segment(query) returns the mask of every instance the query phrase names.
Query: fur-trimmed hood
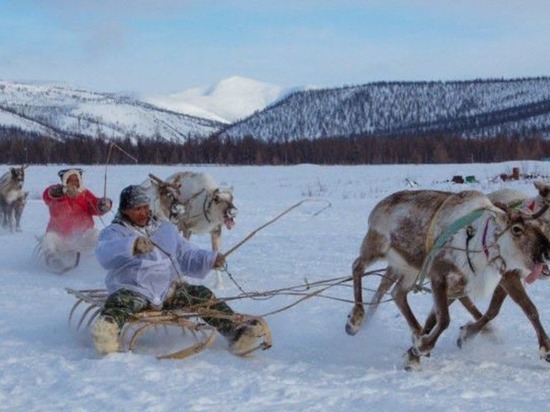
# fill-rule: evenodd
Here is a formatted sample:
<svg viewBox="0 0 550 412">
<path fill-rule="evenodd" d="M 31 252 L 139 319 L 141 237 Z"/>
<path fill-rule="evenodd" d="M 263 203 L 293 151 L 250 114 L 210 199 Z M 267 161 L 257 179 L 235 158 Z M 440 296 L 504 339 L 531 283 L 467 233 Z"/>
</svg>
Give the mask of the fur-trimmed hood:
<svg viewBox="0 0 550 412">
<path fill-rule="evenodd" d="M 82 178 L 83 170 L 79 168 L 72 168 L 70 169 L 63 169 L 58 172 L 58 175 L 61 179 L 63 185 L 66 185 L 68 180 L 69 176 L 74 175 L 76 175 L 79 181 L 79 186 L 78 190 L 79 192 L 83 192 L 85 190 L 85 186 Z"/>
</svg>

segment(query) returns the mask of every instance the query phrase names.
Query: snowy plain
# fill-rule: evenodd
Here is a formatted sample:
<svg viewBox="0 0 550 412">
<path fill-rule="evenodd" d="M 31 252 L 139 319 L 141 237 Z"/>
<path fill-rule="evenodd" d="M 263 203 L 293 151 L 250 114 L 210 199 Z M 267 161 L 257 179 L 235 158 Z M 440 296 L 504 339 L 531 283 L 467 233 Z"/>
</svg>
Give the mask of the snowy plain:
<svg viewBox="0 0 550 412">
<path fill-rule="evenodd" d="M 499 316 L 494 322 L 495 338 L 480 336 L 460 350 L 455 343 L 460 326 L 471 319 L 459 305 L 451 307 L 451 325 L 439 340 L 430 358 L 422 358 L 422 371 L 404 372 L 402 356 L 411 344 L 409 329 L 392 302 L 383 303 L 372 321 L 351 338 L 343 330 L 351 306 L 351 302 L 313 297 L 291 308 L 265 317 L 273 336 L 273 348 L 242 359 L 231 355 L 223 338 L 219 337 L 210 349 L 183 360 L 156 360 L 155 350 L 174 344 L 175 336 L 160 333 L 145 337 L 135 353 L 115 353 L 101 358 L 93 350 L 88 330 L 77 332 L 66 323 L 75 300 L 64 288 L 82 289 L 103 288 L 105 272 L 92 256 L 84 258 L 76 269 L 63 275 L 50 274 L 31 258 L 37 236 L 43 235 L 49 215 L 40 195 L 46 186 L 58 182 L 57 171 L 65 165 L 28 166 L 25 187 L 31 194 L 23 214 L 21 234 L 0 230 L 0 411 L 363 411 L 540 411 L 548 409 L 548 393 L 545 388 L 550 374 L 550 365 L 539 358 L 536 338 L 532 327 L 519 308 L 507 299 Z M 487 192 L 509 186 L 534 196 L 536 192 L 530 180 L 506 182 L 493 178 L 518 166 L 522 173 L 550 176 L 550 163 L 530 161 L 493 164 L 439 165 L 236 167 L 190 165 L 168 166 L 84 166 L 84 184 L 97 195 L 107 194 L 118 205 L 118 194 L 124 186 L 142 182 L 150 172 L 163 178 L 177 171 L 188 170 L 210 173 L 221 186 L 233 186 L 239 214 L 234 229 L 223 233 L 223 252 L 289 207 L 305 199 L 311 199 L 257 233 L 228 258 L 228 269 L 243 290 L 260 292 L 348 276 L 367 227 L 367 215 L 378 201 L 397 190 L 426 188 L 455 191 L 473 189 Z M 296 297 L 278 296 L 268 299 L 243 299 L 230 302 L 236 311 L 257 315 L 268 314 L 294 302 Z M 531 284 L 528 291 L 540 311 L 543 324 L 550 329 L 550 281 Z M 431 295 L 411 294 L 412 309 L 422 318 L 431 307 Z M 219 297 L 236 297 L 240 291 L 225 274 L 223 286 L 214 290 Z M 353 298 L 350 281 L 345 286 L 330 288 L 326 294 L 349 301 Z M 461 185 L 449 182 L 453 175 L 474 175 L 479 182 Z M 95 222 L 99 230 L 112 221 L 112 212 Z M 191 241 L 209 248 L 208 236 L 196 236 Z M 365 287 L 375 287 L 379 279 L 371 275 Z M 213 288 L 215 275 L 208 275 L 204 283 Z M 487 306 L 488 298 L 476 302 L 482 310 Z M 1 165 L 0 172 L 7 171 L 9 165 Z M 329 201 L 331 206 L 316 215 Z"/>
</svg>

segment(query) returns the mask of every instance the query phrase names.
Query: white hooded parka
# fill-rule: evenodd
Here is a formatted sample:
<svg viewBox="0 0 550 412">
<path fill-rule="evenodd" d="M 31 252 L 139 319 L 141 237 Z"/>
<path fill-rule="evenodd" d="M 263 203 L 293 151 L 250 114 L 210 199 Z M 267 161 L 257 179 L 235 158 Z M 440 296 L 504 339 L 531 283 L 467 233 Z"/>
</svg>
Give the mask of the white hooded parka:
<svg viewBox="0 0 550 412">
<path fill-rule="evenodd" d="M 139 293 L 148 299 L 152 305 L 161 307 L 172 284 L 179 279 L 183 281 L 183 275 L 202 279 L 213 267 L 217 252 L 203 249 L 191 243 L 181 236 L 173 224 L 166 221 L 154 222 L 145 228 L 139 228 L 131 225 L 120 219 L 116 220 L 101 231 L 95 253 L 98 260 L 103 267 L 108 270 L 105 282 L 109 293 L 122 289 L 126 289 Z M 156 246 L 152 252 L 145 254 L 132 255 L 135 240 L 140 236 L 148 236 Z"/>
</svg>

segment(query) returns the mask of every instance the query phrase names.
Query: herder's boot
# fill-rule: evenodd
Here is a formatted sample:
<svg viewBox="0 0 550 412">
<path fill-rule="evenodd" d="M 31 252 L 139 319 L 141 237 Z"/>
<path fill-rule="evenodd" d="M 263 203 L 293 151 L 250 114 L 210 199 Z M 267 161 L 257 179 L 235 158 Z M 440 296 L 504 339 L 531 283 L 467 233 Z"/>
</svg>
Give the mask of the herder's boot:
<svg viewBox="0 0 550 412">
<path fill-rule="evenodd" d="M 230 351 L 237 356 L 244 356 L 258 348 L 260 344 L 259 341 L 265 334 L 264 328 L 259 321 L 255 319 L 251 319 L 236 326 L 234 330 L 232 331 L 230 339 Z"/>
<path fill-rule="evenodd" d="M 106 316 L 102 316 L 98 318 L 93 327 L 92 333 L 93 343 L 96 350 L 99 354 L 106 354 L 118 351 L 119 349 L 119 336 L 120 330 L 113 318 Z"/>
</svg>

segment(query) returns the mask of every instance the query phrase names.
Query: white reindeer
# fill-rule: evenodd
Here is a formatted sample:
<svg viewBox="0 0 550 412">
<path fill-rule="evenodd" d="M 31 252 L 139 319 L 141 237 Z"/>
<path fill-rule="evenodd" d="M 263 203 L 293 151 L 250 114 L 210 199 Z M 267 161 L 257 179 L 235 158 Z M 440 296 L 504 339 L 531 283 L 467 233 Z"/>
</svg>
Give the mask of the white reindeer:
<svg viewBox="0 0 550 412">
<path fill-rule="evenodd" d="M 154 214 L 162 218 L 167 218 L 177 225 L 185 238 L 189 240 L 192 234 L 210 234 L 212 250 L 220 252 L 221 244 L 222 225 L 229 230 L 234 226 L 237 209 L 233 203 L 233 191 L 229 188 L 220 188 L 211 176 L 205 173 L 179 172 L 169 176 L 159 183 L 153 178 L 151 188 L 153 202 L 151 206 Z M 221 276 L 217 272 L 217 286 L 221 286 Z M 177 198 L 173 197 L 177 192 Z"/>
</svg>

